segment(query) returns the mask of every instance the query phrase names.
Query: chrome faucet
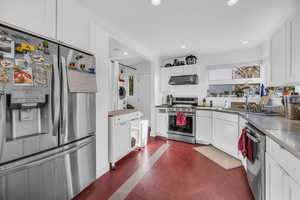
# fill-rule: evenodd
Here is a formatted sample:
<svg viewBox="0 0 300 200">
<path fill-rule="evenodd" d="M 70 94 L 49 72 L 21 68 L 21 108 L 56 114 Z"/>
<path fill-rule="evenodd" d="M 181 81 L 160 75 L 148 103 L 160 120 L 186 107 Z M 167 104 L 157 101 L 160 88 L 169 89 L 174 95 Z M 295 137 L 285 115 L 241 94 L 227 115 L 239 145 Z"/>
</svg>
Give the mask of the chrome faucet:
<svg viewBox="0 0 300 200">
<path fill-rule="evenodd" d="M 245 107 L 247 113 L 248 111 L 249 113 L 250 107 L 248 100 L 248 95 L 244 96 L 246 97 L 245 103 Z"/>
</svg>

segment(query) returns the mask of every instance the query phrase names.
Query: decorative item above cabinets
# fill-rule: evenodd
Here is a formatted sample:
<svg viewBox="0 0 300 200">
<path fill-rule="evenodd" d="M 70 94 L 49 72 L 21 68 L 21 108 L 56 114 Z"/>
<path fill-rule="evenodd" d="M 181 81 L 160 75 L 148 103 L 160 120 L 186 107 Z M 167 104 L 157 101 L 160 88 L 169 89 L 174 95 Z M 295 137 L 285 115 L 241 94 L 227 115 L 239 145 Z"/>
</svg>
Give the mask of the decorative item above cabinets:
<svg viewBox="0 0 300 200">
<path fill-rule="evenodd" d="M 185 56 L 173 58 L 168 59 L 164 61 L 163 62 L 163 67 L 167 68 L 168 67 L 182 66 L 189 65 L 193 65 L 197 64 L 198 60 L 198 58 L 197 57 L 193 55 L 188 55 L 190 56 Z"/>
</svg>

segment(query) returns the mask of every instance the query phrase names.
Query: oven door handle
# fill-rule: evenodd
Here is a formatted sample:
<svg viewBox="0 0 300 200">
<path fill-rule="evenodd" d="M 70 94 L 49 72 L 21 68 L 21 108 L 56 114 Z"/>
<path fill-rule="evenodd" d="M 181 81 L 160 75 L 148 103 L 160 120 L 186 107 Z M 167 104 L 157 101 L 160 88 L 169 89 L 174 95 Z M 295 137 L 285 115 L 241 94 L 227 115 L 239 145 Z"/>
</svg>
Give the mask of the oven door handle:
<svg viewBox="0 0 300 200">
<path fill-rule="evenodd" d="M 185 116 L 190 117 L 195 117 L 195 114 L 185 114 Z M 177 116 L 177 113 L 169 113 L 169 116 Z"/>
</svg>

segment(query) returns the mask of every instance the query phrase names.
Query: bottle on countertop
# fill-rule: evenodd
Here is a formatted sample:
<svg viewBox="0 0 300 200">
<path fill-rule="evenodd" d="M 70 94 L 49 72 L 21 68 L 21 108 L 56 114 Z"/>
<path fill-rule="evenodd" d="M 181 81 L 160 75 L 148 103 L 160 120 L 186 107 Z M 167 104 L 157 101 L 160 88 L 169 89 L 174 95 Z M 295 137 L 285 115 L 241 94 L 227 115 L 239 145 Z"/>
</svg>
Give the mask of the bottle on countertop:
<svg viewBox="0 0 300 200">
<path fill-rule="evenodd" d="M 261 98 L 262 96 L 266 96 L 265 91 L 265 87 L 263 83 L 260 88 L 260 94 Z"/>
<path fill-rule="evenodd" d="M 229 108 L 229 104 L 226 98 L 224 105 L 224 108 Z"/>
<path fill-rule="evenodd" d="M 202 102 L 203 106 L 206 106 L 206 99 L 204 98 Z"/>
</svg>

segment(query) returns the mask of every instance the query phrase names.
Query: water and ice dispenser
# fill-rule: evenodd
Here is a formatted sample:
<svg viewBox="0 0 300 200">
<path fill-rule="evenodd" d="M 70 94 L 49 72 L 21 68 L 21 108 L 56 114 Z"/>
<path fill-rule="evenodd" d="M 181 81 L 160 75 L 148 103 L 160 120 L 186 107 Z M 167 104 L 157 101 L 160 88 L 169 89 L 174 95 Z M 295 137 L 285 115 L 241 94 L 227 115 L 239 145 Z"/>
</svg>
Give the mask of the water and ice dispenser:
<svg viewBox="0 0 300 200">
<path fill-rule="evenodd" d="M 28 137 L 41 134 L 45 134 L 49 132 L 49 107 L 48 103 L 49 94 L 47 94 L 42 90 L 35 91 L 31 89 L 30 90 L 26 90 L 16 91 L 12 91 L 11 94 L 7 95 L 6 98 L 7 103 L 6 107 L 7 133 L 6 140 L 13 140 Z"/>
</svg>

